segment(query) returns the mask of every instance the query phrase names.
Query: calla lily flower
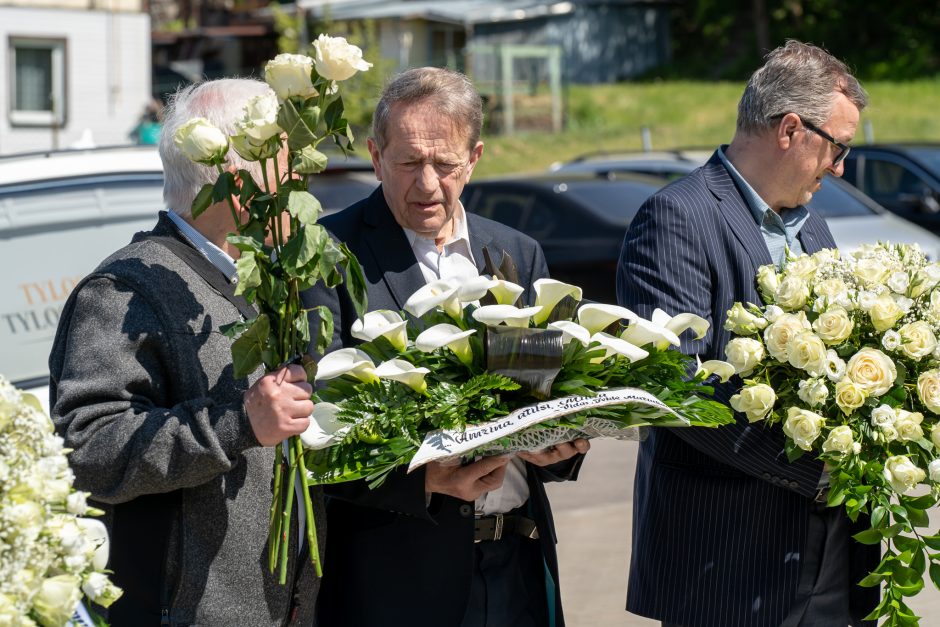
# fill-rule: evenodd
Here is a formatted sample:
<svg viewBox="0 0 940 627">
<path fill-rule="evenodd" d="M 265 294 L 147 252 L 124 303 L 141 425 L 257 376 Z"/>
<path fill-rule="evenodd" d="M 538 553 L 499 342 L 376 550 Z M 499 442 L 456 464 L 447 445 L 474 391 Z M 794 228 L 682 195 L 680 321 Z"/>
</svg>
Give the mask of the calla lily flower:
<svg viewBox="0 0 940 627">
<path fill-rule="evenodd" d="M 701 372 L 707 377 L 713 374 L 719 377 L 722 383 L 727 382 L 731 376 L 735 374 L 735 369 L 733 365 L 727 362 L 720 360 L 709 360 L 703 363 L 696 357 L 698 365 L 696 375 Z"/>
<path fill-rule="evenodd" d="M 98 519 L 78 517 L 75 521 L 83 531 L 85 536 L 95 548 L 92 558 L 92 565 L 95 570 L 100 571 L 106 568 L 109 557 L 109 537 L 105 525 Z"/>
<path fill-rule="evenodd" d="M 466 279 L 461 279 L 457 294 L 459 302 L 464 303 L 468 303 L 480 300 L 489 290 L 497 286 L 498 280 L 480 275 L 476 275 L 478 276 Z"/>
<path fill-rule="evenodd" d="M 374 382 L 378 380 L 375 371 L 375 367 L 369 356 L 364 351 L 354 348 L 344 348 L 325 355 L 319 363 L 315 380 L 329 380 L 344 375 L 350 375 L 364 382 Z"/>
<path fill-rule="evenodd" d="M 581 301 L 583 296 L 582 288 L 552 279 L 539 279 L 532 284 L 536 295 L 536 305 L 543 306 L 543 311 L 533 318 L 536 325 L 541 324 L 546 321 L 555 307 L 562 299 L 570 295 L 575 301 Z"/>
<path fill-rule="evenodd" d="M 475 328 L 464 331 L 453 325 L 447 324 L 437 324 L 420 333 L 415 340 L 415 347 L 422 352 L 431 352 L 445 346 L 455 354 L 462 363 L 469 365 L 472 361 L 472 351 L 468 337 L 476 332 Z"/>
<path fill-rule="evenodd" d="M 696 333 L 695 340 L 703 339 L 710 326 L 709 322 L 703 318 L 697 315 L 689 313 L 681 313 L 675 316 L 671 316 L 662 310 L 657 308 L 653 313 L 652 320 L 655 323 L 665 327 L 677 335 L 681 335 L 686 330 L 691 328 Z"/>
<path fill-rule="evenodd" d="M 524 288 L 516 284 L 506 280 L 498 279 L 495 285 L 489 288 L 489 291 L 496 300 L 498 305 L 510 305 L 514 306 L 520 295 L 524 292 Z"/>
<path fill-rule="evenodd" d="M 530 318 L 541 310 L 541 306 L 535 307 L 520 308 L 509 305 L 500 305 L 490 305 L 481 307 L 473 311 L 472 315 L 474 319 L 488 326 L 497 326 L 503 323 L 508 326 L 525 328 L 528 327 Z"/>
<path fill-rule="evenodd" d="M 459 318 L 462 310 L 457 297 L 458 286 L 446 280 L 437 280 L 427 284 L 411 295 L 405 303 L 404 310 L 416 317 L 421 317 L 426 313 L 438 307 L 442 308 L 451 318 Z"/>
<path fill-rule="evenodd" d="M 631 320 L 635 320 L 640 317 L 628 309 L 619 306 L 596 303 L 590 303 L 582 306 L 578 310 L 578 322 L 583 326 L 588 329 L 590 333 L 595 334 L 606 328 L 612 323 L 624 319 Z"/>
<path fill-rule="evenodd" d="M 637 346 L 644 346 L 651 343 L 655 345 L 657 349 L 664 350 L 668 345 L 679 346 L 680 341 L 677 335 L 666 327 L 642 318 L 637 318 L 636 320 L 632 320 L 629 325 L 620 335 L 621 338 Z"/>
<path fill-rule="evenodd" d="M 572 321 L 558 321 L 547 324 L 547 329 L 559 330 L 563 333 L 562 340 L 564 345 L 573 340 L 577 340 L 585 347 L 589 344 L 591 335 L 589 331 L 584 327 Z"/>
<path fill-rule="evenodd" d="M 424 393 L 427 388 L 425 377 L 430 371 L 427 367 L 416 367 L 408 361 L 401 359 L 393 359 L 384 362 L 375 368 L 375 373 L 379 378 L 392 380 L 400 382 L 410 387 L 415 391 L 419 393 Z"/>
<path fill-rule="evenodd" d="M 325 448 L 341 440 L 350 429 L 352 425 L 340 421 L 337 417 L 341 407 L 331 403 L 323 402 L 315 404 L 308 428 L 299 436 L 305 449 L 315 450 Z"/>
<path fill-rule="evenodd" d="M 632 363 L 643 359 L 649 355 L 648 352 L 622 339 L 603 332 L 597 332 L 590 338 L 592 343 L 596 342 L 607 351 L 603 357 L 592 359 L 592 363 L 599 363 L 613 355 L 618 355 L 626 358 Z"/>
<path fill-rule="evenodd" d="M 399 351 L 404 351 L 407 345 L 406 322 L 399 313 L 389 310 L 378 310 L 366 313 L 364 317 L 353 322 L 351 329 L 351 336 L 366 341 L 371 341 L 379 337 L 385 337 Z"/>
</svg>

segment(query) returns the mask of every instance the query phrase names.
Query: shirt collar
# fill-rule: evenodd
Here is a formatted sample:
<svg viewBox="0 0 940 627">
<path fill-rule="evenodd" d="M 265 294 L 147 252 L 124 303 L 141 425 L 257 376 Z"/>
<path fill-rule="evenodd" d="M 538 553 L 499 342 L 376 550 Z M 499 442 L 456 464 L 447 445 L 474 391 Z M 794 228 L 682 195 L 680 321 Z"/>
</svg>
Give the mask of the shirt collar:
<svg viewBox="0 0 940 627">
<path fill-rule="evenodd" d="M 235 261 L 224 251 L 209 240 L 184 219 L 172 211 L 168 211 L 167 215 L 180 231 L 182 235 L 222 273 L 232 283 L 237 283 L 237 273 Z"/>
<path fill-rule="evenodd" d="M 460 253 L 469 257 L 471 261 L 474 261 L 471 250 L 469 235 L 468 224 L 465 211 L 461 202 L 458 199 L 458 203 L 453 215 L 454 227 L 451 237 L 444 243 L 443 252 L 447 252 L 458 243 L 460 243 Z M 434 244 L 433 239 L 424 237 L 409 228 L 402 227 L 410 245 L 413 250 L 418 239 L 429 241 Z"/>
</svg>

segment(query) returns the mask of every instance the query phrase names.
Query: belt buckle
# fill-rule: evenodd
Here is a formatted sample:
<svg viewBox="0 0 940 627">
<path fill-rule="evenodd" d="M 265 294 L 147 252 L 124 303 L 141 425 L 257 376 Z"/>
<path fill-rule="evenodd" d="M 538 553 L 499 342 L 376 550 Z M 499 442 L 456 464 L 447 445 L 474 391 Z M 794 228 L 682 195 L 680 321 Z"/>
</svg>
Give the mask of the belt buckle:
<svg viewBox="0 0 940 627">
<path fill-rule="evenodd" d="M 501 512 L 494 515 L 495 519 L 495 525 L 493 541 L 497 541 L 501 539 L 504 526 L 504 516 Z"/>
</svg>

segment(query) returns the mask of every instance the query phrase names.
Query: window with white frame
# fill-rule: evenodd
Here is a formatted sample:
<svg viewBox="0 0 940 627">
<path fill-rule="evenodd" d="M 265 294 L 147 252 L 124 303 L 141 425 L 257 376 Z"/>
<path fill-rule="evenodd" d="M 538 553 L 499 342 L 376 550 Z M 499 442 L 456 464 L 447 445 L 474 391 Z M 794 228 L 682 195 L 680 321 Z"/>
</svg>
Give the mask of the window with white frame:
<svg viewBox="0 0 940 627">
<path fill-rule="evenodd" d="M 65 40 L 18 37 L 9 37 L 10 75 L 10 122 L 16 125 L 43 126 L 62 126 L 65 121 L 66 102 L 65 75 Z"/>
</svg>

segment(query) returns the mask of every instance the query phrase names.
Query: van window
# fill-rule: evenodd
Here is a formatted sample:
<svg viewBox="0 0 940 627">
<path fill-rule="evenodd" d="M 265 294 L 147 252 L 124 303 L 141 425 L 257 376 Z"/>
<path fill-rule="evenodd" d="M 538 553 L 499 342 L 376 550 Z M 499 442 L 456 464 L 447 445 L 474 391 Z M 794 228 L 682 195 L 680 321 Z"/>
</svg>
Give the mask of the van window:
<svg viewBox="0 0 940 627">
<path fill-rule="evenodd" d="M 69 294 L 76 284 L 110 254 L 129 242 L 134 233 L 152 228 L 163 205 L 162 194 L 163 177 L 161 173 L 107 175 L 0 187 L 0 296 L 0 372 L 21 388 L 43 385 L 48 377 L 48 357 L 61 311 Z"/>
</svg>

